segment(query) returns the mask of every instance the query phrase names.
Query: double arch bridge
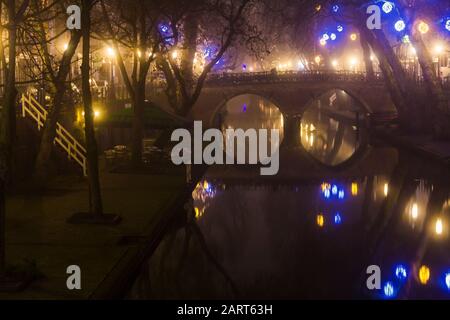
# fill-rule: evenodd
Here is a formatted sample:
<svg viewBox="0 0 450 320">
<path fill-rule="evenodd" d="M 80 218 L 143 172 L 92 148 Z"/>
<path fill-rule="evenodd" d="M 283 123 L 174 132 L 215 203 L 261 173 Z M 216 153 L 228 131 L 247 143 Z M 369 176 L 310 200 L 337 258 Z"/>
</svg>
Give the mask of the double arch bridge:
<svg viewBox="0 0 450 320">
<path fill-rule="evenodd" d="M 397 112 L 381 76 L 377 74 L 374 80 L 368 81 L 364 73 L 350 72 L 303 71 L 305 72 L 273 72 L 226 74 L 215 74 L 210 76 L 197 102 L 190 113 L 191 119 L 203 121 L 204 125 L 211 127 L 217 126 L 217 115 L 227 102 L 237 96 L 249 94 L 259 96 L 271 102 L 278 107 L 286 120 L 300 118 L 307 108 L 314 103 L 324 106 L 349 96 L 357 103 L 353 108 L 358 110 L 370 119 L 377 122 L 387 122 L 396 118 Z"/>
</svg>

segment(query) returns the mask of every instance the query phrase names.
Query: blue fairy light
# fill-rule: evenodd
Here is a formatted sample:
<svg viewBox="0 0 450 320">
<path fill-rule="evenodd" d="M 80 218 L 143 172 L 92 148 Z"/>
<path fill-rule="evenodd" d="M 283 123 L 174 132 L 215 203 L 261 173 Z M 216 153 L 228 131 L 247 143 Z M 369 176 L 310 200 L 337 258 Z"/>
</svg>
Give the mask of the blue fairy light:
<svg viewBox="0 0 450 320">
<path fill-rule="evenodd" d="M 344 199 L 345 195 L 345 191 L 341 189 L 340 191 L 339 189 L 338 198 L 340 199 Z"/>
<path fill-rule="evenodd" d="M 338 193 L 338 189 L 337 185 L 333 185 L 331 189 L 332 196 L 333 195 L 337 195 Z"/>
<path fill-rule="evenodd" d="M 340 8 L 339 5 L 335 5 L 332 7 L 332 11 L 336 13 L 338 12 Z"/>
<path fill-rule="evenodd" d="M 446 287 L 449 291 L 450 289 L 450 272 L 447 272 L 445 275 L 445 279 L 444 277 Z"/>
<path fill-rule="evenodd" d="M 395 271 L 395 275 L 399 280 L 403 280 L 407 278 L 407 271 L 405 266 L 403 265 L 397 265 Z"/>
<path fill-rule="evenodd" d="M 333 33 L 330 35 L 330 39 L 333 41 L 336 40 L 337 37 L 335 33 Z"/>
<path fill-rule="evenodd" d="M 331 195 L 330 191 L 331 190 L 327 189 L 323 191 L 324 197 L 327 199 L 329 199 Z"/>
<path fill-rule="evenodd" d="M 329 35 L 326 33 L 322 35 L 322 39 L 326 41 L 330 39 Z"/>
<path fill-rule="evenodd" d="M 340 214 L 341 213 L 336 213 L 334 217 L 334 223 L 337 225 L 341 224 L 342 220 L 342 218 Z"/>
<path fill-rule="evenodd" d="M 383 292 L 385 297 L 388 298 L 393 298 L 395 295 L 395 291 L 394 286 L 392 282 L 386 282 L 383 288 Z"/>
<path fill-rule="evenodd" d="M 343 32 L 344 28 L 342 25 L 338 25 L 337 27 L 337 31 L 339 32 Z"/>
<path fill-rule="evenodd" d="M 445 26 L 446 30 L 450 32 L 450 18 L 447 18 L 446 23 L 445 21 Z"/>
</svg>

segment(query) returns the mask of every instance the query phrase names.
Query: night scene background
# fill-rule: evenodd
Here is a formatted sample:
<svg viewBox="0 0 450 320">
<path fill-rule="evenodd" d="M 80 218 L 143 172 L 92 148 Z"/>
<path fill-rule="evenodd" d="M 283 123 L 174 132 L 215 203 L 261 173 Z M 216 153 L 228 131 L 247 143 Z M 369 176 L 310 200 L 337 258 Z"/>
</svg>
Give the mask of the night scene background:
<svg viewBox="0 0 450 320">
<path fill-rule="evenodd" d="M 372 299 L 450 299 L 450 4 L 448 0 L 329 0 L 0 0 L 0 299 Z M 278 129 L 280 133 L 279 170 L 275 176 L 261 176 L 260 165 L 175 165 L 171 159 L 173 130 L 182 128 L 194 133 L 194 121 L 202 121 L 203 129 Z M 369 290 L 367 267 L 377 265 L 381 273 L 379 288 Z M 370 28 L 370 16 L 378 12 L 380 28 Z"/>
</svg>

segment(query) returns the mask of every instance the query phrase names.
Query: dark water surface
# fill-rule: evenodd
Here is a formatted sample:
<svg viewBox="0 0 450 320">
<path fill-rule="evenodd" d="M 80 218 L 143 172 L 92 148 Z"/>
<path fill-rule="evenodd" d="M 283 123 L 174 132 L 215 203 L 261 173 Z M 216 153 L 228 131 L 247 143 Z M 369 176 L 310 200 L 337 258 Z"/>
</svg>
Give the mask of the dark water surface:
<svg viewBox="0 0 450 320">
<path fill-rule="evenodd" d="M 168 234 L 148 263 L 148 267 L 138 280 L 133 291 L 134 297 L 171 299 L 222 298 L 265 298 L 269 299 L 290 298 L 372 298 L 376 299 L 397 298 L 450 298 L 450 247 L 449 243 L 450 177 L 448 169 L 383 143 L 369 136 L 365 127 L 365 111 L 346 93 L 336 90 L 311 103 L 303 115 L 299 131 L 299 146 L 280 151 L 280 173 L 274 177 L 260 177 L 254 168 L 238 167 L 211 167 L 193 193 L 192 205 L 193 209 L 186 224 Z M 224 119 L 226 127 L 283 127 L 282 115 L 269 102 L 254 96 L 244 96 L 228 104 Z M 368 265 L 379 265 L 382 273 L 381 290 L 369 291 L 366 286 Z"/>
</svg>

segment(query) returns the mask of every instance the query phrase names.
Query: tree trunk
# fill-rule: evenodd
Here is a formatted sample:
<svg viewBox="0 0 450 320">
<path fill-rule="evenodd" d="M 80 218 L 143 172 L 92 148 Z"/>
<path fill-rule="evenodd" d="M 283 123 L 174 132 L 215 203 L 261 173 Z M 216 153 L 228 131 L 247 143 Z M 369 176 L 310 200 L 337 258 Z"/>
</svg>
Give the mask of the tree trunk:
<svg viewBox="0 0 450 320">
<path fill-rule="evenodd" d="M 82 83 L 83 99 L 85 115 L 85 132 L 87 148 L 88 166 L 88 177 L 90 196 L 90 211 L 97 216 L 103 215 L 103 210 L 102 201 L 99 178 L 98 157 L 97 144 L 95 136 L 94 121 L 94 114 L 92 106 L 92 97 L 89 79 L 90 79 L 90 33 L 91 25 L 90 12 L 92 4 L 91 0 L 82 0 L 82 18 L 83 52 L 83 57 L 81 69 L 82 75 Z"/>
<path fill-rule="evenodd" d="M 71 62 L 81 38 L 81 32 L 73 32 L 67 49 L 64 53 L 56 79 L 55 87 L 56 89 L 52 105 L 49 111 L 47 119 L 44 127 L 40 144 L 40 147 L 35 166 L 34 177 L 37 181 L 42 182 L 49 176 L 49 165 L 51 156 L 51 152 L 53 148 L 53 143 L 56 133 L 56 126 L 63 104 L 64 95 L 67 87 L 65 82 L 70 71 Z"/>
<path fill-rule="evenodd" d="M 432 57 L 419 32 L 413 27 L 412 27 L 410 40 L 416 49 L 418 59 L 422 70 L 427 92 L 430 98 L 430 102 L 431 110 L 422 110 L 425 111 L 431 112 L 432 126 L 432 130 L 435 138 L 438 139 L 450 140 L 450 113 L 448 109 L 448 102 L 442 86 L 442 84 L 434 69 L 432 61 Z"/>
<path fill-rule="evenodd" d="M 10 178 L 12 163 L 13 135 L 15 119 L 15 111 L 17 91 L 15 87 L 16 59 L 16 35 L 17 29 L 15 7 L 15 0 L 8 0 L 7 4 L 9 25 L 8 31 L 9 39 L 8 47 L 9 53 L 9 57 L 7 76 L 5 83 L 5 91 L 3 99 L 3 107 L 0 119 L 0 192 L 1 193 L 0 200 L 0 276 L 3 276 L 5 271 L 5 243 L 6 237 L 5 233 L 6 215 L 6 199 L 5 195 L 6 187 L 9 182 Z"/>
<path fill-rule="evenodd" d="M 369 45 L 363 33 L 360 36 L 361 48 L 362 46 L 364 60 L 366 72 L 366 77 L 368 81 L 373 81 L 375 78 L 373 63 L 371 57 L 371 50 Z"/>
<path fill-rule="evenodd" d="M 437 139 L 450 140 L 450 110 L 448 110 L 448 102 L 440 80 L 434 71 L 431 54 L 423 40 L 422 36 L 417 27 L 418 20 L 417 17 L 417 9 L 409 1 L 403 0 L 398 2 L 398 9 L 401 15 L 405 18 L 407 29 L 412 45 L 415 47 L 420 66 L 422 70 L 423 76 L 425 81 L 426 89 L 430 99 L 431 110 L 422 110 L 423 116 L 431 114 L 432 130 L 435 138 Z"/>
<path fill-rule="evenodd" d="M 133 167 L 137 167 L 141 164 L 142 160 L 142 142 L 144 134 L 144 118 L 145 96 L 145 78 L 144 81 L 139 81 L 135 84 L 134 95 L 135 95 L 133 108 L 134 112 L 132 126 L 132 163 Z"/>
<path fill-rule="evenodd" d="M 414 93 L 408 92 L 406 84 L 407 81 L 405 72 L 401 67 L 401 65 L 392 49 L 388 43 L 386 43 L 387 39 L 382 35 L 382 31 L 377 31 L 377 37 L 375 37 L 373 33 L 363 26 L 360 31 L 375 53 L 379 61 L 380 68 L 384 77 L 386 86 L 390 94 L 392 100 L 397 109 L 400 126 L 407 131 L 420 131 L 423 127 L 423 123 L 418 108 L 412 98 Z"/>
<path fill-rule="evenodd" d="M 192 95 L 194 88 L 195 83 L 194 74 L 194 62 L 195 56 L 197 49 L 197 41 L 199 29 L 198 17 L 196 13 L 191 12 L 187 16 L 184 25 L 184 36 L 183 51 L 181 63 L 181 74 L 185 81 L 186 85 L 186 90 L 189 97 Z"/>
</svg>

